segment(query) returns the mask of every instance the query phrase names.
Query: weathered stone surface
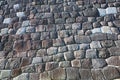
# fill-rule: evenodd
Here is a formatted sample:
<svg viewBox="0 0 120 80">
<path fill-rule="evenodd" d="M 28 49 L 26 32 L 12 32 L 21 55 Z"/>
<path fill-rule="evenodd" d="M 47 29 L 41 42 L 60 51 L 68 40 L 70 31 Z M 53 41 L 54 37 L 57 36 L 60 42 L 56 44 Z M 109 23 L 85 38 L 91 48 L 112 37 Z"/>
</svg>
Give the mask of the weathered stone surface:
<svg viewBox="0 0 120 80">
<path fill-rule="evenodd" d="M 81 67 L 81 63 L 80 60 L 74 59 L 76 60 L 72 60 L 71 63 L 72 67 Z"/>
<path fill-rule="evenodd" d="M 71 66 L 71 65 L 70 61 L 62 61 L 60 62 L 59 63 L 59 67 L 66 68 Z"/>
<path fill-rule="evenodd" d="M 98 9 L 100 16 L 105 16 L 106 14 L 106 9 L 104 9 L 98 8 Z"/>
<path fill-rule="evenodd" d="M 34 57 L 32 61 L 32 64 L 39 63 L 43 62 L 42 61 L 42 57 Z"/>
<path fill-rule="evenodd" d="M 77 50 L 79 51 L 74 51 L 74 57 L 78 59 L 82 59 L 85 58 L 85 51 L 83 50 Z"/>
<path fill-rule="evenodd" d="M 74 51 L 79 49 L 79 45 L 77 44 L 70 44 L 72 45 L 67 45 L 69 51 Z"/>
<path fill-rule="evenodd" d="M 28 73 L 22 73 L 22 74 L 12 79 L 15 80 L 29 80 L 28 77 Z"/>
<path fill-rule="evenodd" d="M 107 39 L 107 35 L 103 33 L 96 33 L 94 34 L 93 34 L 90 36 L 92 41 L 97 41 L 106 40 Z"/>
<path fill-rule="evenodd" d="M 118 71 L 115 67 L 109 66 L 104 68 L 103 69 L 103 74 L 105 75 L 106 79 L 114 79 L 119 77 L 120 76 Z"/>
<path fill-rule="evenodd" d="M 83 13 L 84 13 L 84 16 L 89 17 L 95 17 L 99 16 L 98 10 L 95 8 L 90 8 L 86 9 Z"/>
<path fill-rule="evenodd" d="M 43 62 L 49 62 L 53 61 L 53 56 L 43 56 Z"/>
<path fill-rule="evenodd" d="M 58 69 L 53 69 L 55 70 L 51 71 L 50 72 L 51 79 L 56 80 L 65 80 L 66 78 L 66 73 L 64 68 L 56 68 Z"/>
<path fill-rule="evenodd" d="M 118 47 L 112 47 L 108 49 L 110 53 L 111 56 L 119 56 L 120 54 L 120 48 Z"/>
<path fill-rule="evenodd" d="M 30 73 L 29 76 L 29 80 L 39 80 L 39 74 L 37 73 Z"/>
<path fill-rule="evenodd" d="M 117 40 L 118 38 L 117 34 L 107 34 L 108 41 L 109 40 Z"/>
<path fill-rule="evenodd" d="M 112 34 L 111 28 L 108 26 L 105 26 L 101 27 L 102 34 L 103 33 L 107 33 Z"/>
<path fill-rule="evenodd" d="M 26 33 L 26 27 L 22 27 L 18 29 L 16 33 L 18 35 Z"/>
<path fill-rule="evenodd" d="M 58 32 L 58 38 L 62 38 L 67 37 L 69 36 L 69 32 L 66 30 L 62 30 Z"/>
<path fill-rule="evenodd" d="M 93 68 L 98 69 L 98 68 L 102 68 L 107 65 L 106 61 L 103 59 L 92 59 L 92 62 Z"/>
<path fill-rule="evenodd" d="M 86 50 L 86 58 L 97 58 L 98 56 L 97 57 L 97 53 L 96 49 L 90 49 Z"/>
<path fill-rule="evenodd" d="M 77 29 L 78 30 L 82 28 L 81 24 L 79 23 L 73 23 L 72 25 L 72 29 Z"/>
<path fill-rule="evenodd" d="M 89 45 L 89 44 L 82 43 L 84 44 L 80 44 L 80 49 L 82 50 L 86 50 L 90 48 Z"/>
<path fill-rule="evenodd" d="M 10 18 L 5 18 L 3 22 L 3 24 L 10 24 L 12 21 L 12 19 Z"/>
<path fill-rule="evenodd" d="M 52 55 L 57 54 L 58 50 L 58 48 L 56 47 L 51 47 L 47 49 L 47 53 L 48 55 Z"/>
<path fill-rule="evenodd" d="M 13 7 L 16 11 L 17 10 L 20 8 L 20 4 L 14 4 Z"/>
<path fill-rule="evenodd" d="M 43 57 L 41 56 L 46 56 L 47 54 L 47 50 L 45 49 L 40 49 L 37 51 L 37 55 L 35 56 Z"/>
<path fill-rule="evenodd" d="M 50 39 L 50 33 L 48 32 L 42 32 L 40 38 L 42 40 Z"/>
<path fill-rule="evenodd" d="M 32 49 L 40 49 L 41 47 L 41 41 L 39 40 L 34 40 L 36 41 L 32 41 Z"/>
<path fill-rule="evenodd" d="M 120 47 L 120 40 L 116 40 L 118 41 L 115 41 L 116 46 L 119 47 Z"/>
<path fill-rule="evenodd" d="M 105 78 L 101 70 L 99 69 L 92 69 L 91 71 L 93 79 L 94 80 L 105 80 Z"/>
<path fill-rule="evenodd" d="M 0 77 L 0 79 L 6 78 L 10 78 L 11 74 L 11 70 L 1 70 Z"/>
<path fill-rule="evenodd" d="M 32 26 L 28 26 L 30 27 L 26 27 L 26 32 L 30 33 L 34 33 L 35 32 L 35 28 Z"/>
<path fill-rule="evenodd" d="M 59 54 L 53 55 L 53 61 L 58 61 L 56 62 L 60 61 L 63 61 L 64 59 L 64 54 L 62 53 L 57 53 Z"/>
<path fill-rule="evenodd" d="M 107 49 L 106 48 L 102 48 L 101 50 L 100 48 L 98 53 L 100 54 L 98 54 L 99 58 L 105 59 L 106 58 L 110 56 L 110 55 Z"/>
<path fill-rule="evenodd" d="M 58 52 L 66 52 L 67 51 L 67 47 L 66 46 L 62 46 L 58 48 Z"/>
<path fill-rule="evenodd" d="M 113 21 L 113 22 L 116 27 L 120 27 L 120 20 L 117 20 Z"/>
<path fill-rule="evenodd" d="M 75 42 L 78 43 L 90 43 L 91 41 L 89 36 L 81 36 L 77 35 L 76 37 L 75 35 Z"/>
<path fill-rule="evenodd" d="M 108 65 L 120 66 L 120 57 L 118 56 L 113 56 L 108 58 L 107 57 L 106 61 Z"/>
<path fill-rule="evenodd" d="M 64 46 L 64 41 L 61 39 L 53 39 L 53 46 L 57 46 L 55 47 L 60 46 Z"/>
<path fill-rule="evenodd" d="M 58 67 L 58 63 L 56 62 L 47 62 L 45 68 L 46 71 L 52 70 Z"/>
<path fill-rule="evenodd" d="M 92 23 L 90 22 L 84 22 L 82 25 L 82 29 L 87 30 L 92 29 Z"/>
<path fill-rule="evenodd" d="M 64 57 L 66 61 L 73 60 L 74 58 L 74 54 L 70 51 L 68 52 L 64 52 Z"/>
<path fill-rule="evenodd" d="M 90 47 L 94 49 L 97 48 L 102 48 L 102 47 L 99 41 L 93 41 L 90 43 Z"/>
<path fill-rule="evenodd" d="M 42 72 L 44 73 L 40 73 L 40 78 L 38 79 L 43 80 L 51 80 L 50 76 L 48 72 Z"/>
<path fill-rule="evenodd" d="M 7 28 L 3 28 L 2 30 L 1 28 L 1 32 L 0 35 L 4 35 L 7 34 L 9 29 Z"/>
<path fill-rule="evenodd" d="M 29 26 L 30 22 L 29 20 L 25 20 L 27 21 L 23 21 L 22 26 L 22 27 L 26 27 Z"/>
<path fill-rule="evenodd" d="M 80 78 L 79 74 L 79 70 L 76 68 L 70 68 L 72 67 L 66 69 L 67 76 L 67 80 L 79 80 Z"/>
<path fill-rule="evenodd" d="M 17 17 L 22 18 L 20 17 L 25 17 L 25 13 L 23 12 L 18 12 L 16 13 Z"/>
<path fill-rule="evenodd" d="M 21 67 L 24 66 L 29 65 L 31 62 L 31 58 L 24 57 L 23 59 L 22 57 L 21 63 Z"/>
<path fill-rule="evenodd" d="M 81 69 L 79 70 L 80 74 L 82 80 L 93 80 L 92 77 L 91 70 L 89 69 Z"/>
<path fill-rule="evenodd" d="M 73 44 L 74 42 L 74 37 L 72 36 L 65 38 L 64 39 L 65 44 Z"/>
<path fill-rule="evenodd" d="M 81 68 L 84 69 L 91 69 L 92 67 L 92 63 L 91 59 L 81 59 Z"/>
<path fill-rule="evenodd" d="M 31 33 L 31 39 L 34 40 L 39 40 L 40 38 L 40 34 L 38 33 Z"/>
<path fill-rule="evenodd" d="M 117 13 L 117 11 L 116 7 L 108 7 L 106 10 L 106 14 L 113 14 Z"/>
<path fill-rule="evenodd" d="M 50 39 L 46 39 L 48 40 L 42 40 L 42 47 L 44 48 L 48 48 L 52 46 L 53 44 L 52 45 L 52 40 Z"/>
<path fill-rule="evenodd" d="M 102 33 L 101 28 L 94 28 L 93 30 L 92 28 L 92 33 Z"/>
<path fill-rule="evenodd" d="M 108 48 L 116 45 L 114 43 L 112 40 L 104 40 L 106 41 L 101 41 L 101 45 L 106 48 Z"/>
</svg>

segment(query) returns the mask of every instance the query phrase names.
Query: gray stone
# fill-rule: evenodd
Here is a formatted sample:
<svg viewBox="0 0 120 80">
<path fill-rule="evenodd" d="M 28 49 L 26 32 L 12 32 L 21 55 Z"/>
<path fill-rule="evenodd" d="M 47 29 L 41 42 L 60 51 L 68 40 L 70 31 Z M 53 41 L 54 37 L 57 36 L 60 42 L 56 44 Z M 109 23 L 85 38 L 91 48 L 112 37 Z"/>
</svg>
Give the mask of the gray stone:
<svg viewBox="0 0 120 80">
<path fill-rule="evenodd" d="M 90 22 L 84 22 L 82 25 L 82 29 L 87 30 L 92 29 L 92 23 Z"/>
<path fill-rule="evenodd" d="M 101 27 L 102 34 L 103 33 L 107 33 L 112 34 L 111 28 L 108 26 L 105 26 Z"/>
<path fill-rule="evenodd" d="M 63 53 L 59 53 L 55 55 L 53 55 L 53 61 L 57 61 L 57 62 L 65 60 L 64 59 L 64 54 Z"/>
<path fill-rule="evenodd" d="M 53 39 L 53 46 L 57 47 L 60 46 L 64 46 L 64 41 L 61 39 Z"/>
<path fill-rule="evenodd" d="M 28 20 L 24 21 L 23 20 L 22 27 L 26 27 L 30 25 L 30 21 Z"/>
<path fill-rule="evenodd" d="M 18 12 L 16 13 L 17 17 L 21 18 L 24 17 L 25 17 L 25 13 L 23 12 Z"/>
<path fill-rule="evenodd" d="M 117 40 L 118 39 L 118 35 L 116 34 L 107 34 L 108 41 L 109 40 Z"/>
<path fill-rule="evenodd" d="M 113 79 L 118 78 L 120 75 L 117 69 L 117 68 L 110 66 L 103 68 L 103 74 L 105 75 L 106 79 L 110 80 Z"/>
<path fill-rule="evenodd" d="M 93 30 L 92 28 L 92 33 L 102 33 L 101 28 L 94 28 Z"/>
<path fill-rule="evenodd" d="M 120 27 L 120 20 L 117 20 L 113 21 L 113 22 L 116 27 Z"/>
<path fill-rule="evenodd" d="M 33 33 L 35 32 L 35 28 L 31 26 L 30 27 L 26 27 L 26 32 Z"/>
<path fill-rule="evenodd" d="M 89 44 L 82 43 L 81 45 L 80 43 L 80 48 L 81 50 L 85 50 L 90 48 Z"/>
<path fill-rule="evenodd" d="M 84 16 L 89 17 L 95 17 L 99 16 L 98 10 L 95 8 L 90 8 L 86 9 L 83 13 L 84 13 Z"/>
<path fill-rule="evenodd" d="M 78 43 L 90 43 L 91 41 L 89 36 L 82 36 L 76 35 L 75 38 L 75 42 Z"/>
<path fill-rule="evenodd" d="M 97 33 L 90 35 L 92 41 L 97 41 L 106 40 L 107 39 L 107 35 L 104 33 Z"/>
<path fill-rule="evenodd" d="M 67 47 L 66 46 L 62 46 L 58 48 L 58 52 L 66 52 L 67 51 Z"/>
<path fill-rule="evenodd" d="M 70 52 L 64 52 L 64 57 L 66 61 L 73 60 L 74 58 L 74 54 L 73 53 L 69 51 Z"/>
<path fill-rule="evenodd" d="M 108 7 L 106 10 L 106 14 L 116 14 L 117 12 L 117 11 L 116 7 Z"/>
<path fill-rule="evenodd" d="M 71 66 L 74 67 L 81 67 L 81 61 L 76 59 L 71 61 Z"/>
<path fill-rule="evenodd" d="M 105 59 L 106 58 L 110 56 L 110 55 L 107 49 L 105 48 L 103 48 L 101 49 L 98 50 L 99 55 L 98 53 L 99 58 Z"/>
<path fill-rule="evenodd" d="M 37 51 L 37 55 L 35 55 L 41 57 L 47 55 L 47 50 L 45 49 L 40 49 Z"/>
<path fill-rule="evenodd" d="M 10 24 L 12 21 L 12 19 L 10 18 L 5 18 L 3 22 L 3 24 Z"/>
<path fill-rule="evenodd" d="M 91 59 L 85 58 L 87 59 L 81 59 L 81 68 L 84 69 L 91 69 L 92 67 L 92 63 Z"/>
<path fill-rule="evenodd" d="M 101 45 L 106 48 L 107 48 L 115 46 L 114 41 L 110 40 L 104 40 L 106 41 L 101 41 Z M 116 45 L 117 45 L 117 44 L 116 43 Z"/>
<path fill-rule="evenodd" d="M 90 49 L 86 50 L 86 58 L 97 58 L 98 56 L 97 57 L 97 53 L 96 49 Z"/>
<path fill-rule="evenodd" d="M 46 27 L 45 25 L 38 25 L 36 28 L 36 32 L 40 32 L 45 31 Z"/>
<path fill-rule="evenodd" d="M 58 38 L 64 38 L 69 36 L 69 32 L 66 30 L 60 30 L 62 31 L 58 31 Z"/>
<path fill-rule="evenodd" d="M 120 56 L 120 48 L 118 47 L 112 47 L 108 49 L 109 52 L 111 56 Z"/>
<path fill-rule="evenodd" d="M 74 38 L 75 37 L 72 36 L 64 38 L 65 45 L 66 44 L 73 44 L 74 42 Z"/>
<path fill-rule="evenodd" d="M 90 47 L 93 48 L 102 48 L 102 47 L 99 41 L 93 41 L 90 43 Z"/>
<path fill-rule="evenodd" d="M 85 58 L 85 51 L 83 50 L 77 50 L 79 51 L 74 51 L 74 57 L 78 59 L 82 59 Z"/>
<path fill-rule="evenodd" d="M 69 51 L 72 51 L 79 50 L 79 45 L 77 44 L 70 44 L 72 45 L 67 45 Z"/>
<path fill-rule="evenodd" d="M 58 48 L 56 47 L 51 47 L 47 49 L 47 53 L 48 55 L 52 55 L 57 54 L 58 50 Z"/>
<path fill-rule="evenodd" d="M 40 40 L 40 33 L 31 33 L 31 39 L 34 40 Z"/>
<path fill-rule="evenodd" d="M 92 59 L 92 64 L 94 69 L 95 68 L 96 69 L 105 67 L 107 64 L 105 60 L 103 59 Z"/>
<path fill-rule="evenodd" d="M 101 70 L 97 69 L 92 69 L 91 71 L 93 79 L 94 80 L 106 80 Z"/>
<path fill-rule="evenodd" d="M 58 69 L 54 69 L 54 70 L 50 72 L 50 75 L 53 80 L 65 80 L 66 78 L 66 73 L 64 68 L 56 68 Z"/>
<path fill-rule="evenodd" d="M 44 73 L 40 73 L 40 80 L 51 80 L 50 76 L 48 72 L 42 72 Z"/>
<path fill-rule="evenodd" d="M 1 32 L 0 35 L 4 35 L 7 34 L 9 29 L 7 28 L 3 28 L 2 30 L 1 28 Z"/>
<path fill-rule="evenodd" d="M 67 76 L 67 80 L 79 80 L 80 79 L 79 74 L 79 70 L 76 68 L 67 68 L 66 70 Z"/>
<path fill-rule="evenodd" d="M 63 18 L 57 18 L 59 19 L 55 19 L 55 23 L 58 24 L 64 24 L 65 23 L 65 19 Z"/>
<path fill-rule="evenodd" d="M 14 4 L 13 6 L 14 10 L 18 10 L 20 8 L 20 4 Z"/>
<path fill-rule="evenodd" d="M 43 62 L 49 62 L 53 61 L 53 56 L 43 56 Z"/>
<path fill-rule="evenodd" d="M 50 33 L 48 32 L 42 32 L 40 38 L 41 40 L 50 39 Z"/>
<path fill-rule="evenodd" d="M 32 64 L 41 63 L 42 61 L 42 57 L 34 57 L 32 61 Z"/>
<path fill-rule="evenodd" d="M 100 16 L 105 16 L 106 14 L 106 9 L 98 8 L 98 9 Z"/>
<path fill-rule="evenodd" d="M 49 71 L 54 69 L 58 67 L 58 63 L 56 62 L 47 62 L 45 68 L 46 71 Z"/>
<path fill-rule="evenodd" d="M 112 56 L 108 58 L 107 57 L 106 61 L 108 65 L 119 66 L 120 66 L 120 57 L 118 56 Z"/>
<path fill-rule="evenodd" d="M 6 78 L 10 78 L 11 74 L 11 70 L 1 70 L 0 77 L 0 79 Z"/>
<path fill-rule="evenodd" d="M 96 28 L 101 27 L 101 26 L 100 22 L 94 22 L 93 24 L 93 28 Z"/>
<path fill-rule="evenodd" d="M 115 41 L 116 46 L 119 47 L 120 47 L 120 40 L 116 40 L 118 41 Z"/>
<path fill-rule="evenodd" d="M 26 33 L 26 27 L 22 27 L 17 30 L 16 35 L 18 35 Z"/>
<path fill-rule="evenodd" d="M 71 65 L 70 61 L 62 61 L 60 62 L 59 63 L 59 67 L 66 68 L 71 66 Z"/>
<path fill-rule="evenodd" d="M 92 77 L 91 70 L 89 69 L 81 69 L 79 70 L 80 74 L 82 80 L 93 80 Z"/>
<path fill-rule="evenodd" d="M 73 23 L 72 25 L 72 29 L 77 29 L 78 30 L 82 28 L 81 24 L 79 23 Z"/>
<path fill-rule="evenodd" d="M 29 80 L 28 77 L 28 73 L 22 73 L 22 74 L 12 79 L 15 80 Z"/>
</svg>

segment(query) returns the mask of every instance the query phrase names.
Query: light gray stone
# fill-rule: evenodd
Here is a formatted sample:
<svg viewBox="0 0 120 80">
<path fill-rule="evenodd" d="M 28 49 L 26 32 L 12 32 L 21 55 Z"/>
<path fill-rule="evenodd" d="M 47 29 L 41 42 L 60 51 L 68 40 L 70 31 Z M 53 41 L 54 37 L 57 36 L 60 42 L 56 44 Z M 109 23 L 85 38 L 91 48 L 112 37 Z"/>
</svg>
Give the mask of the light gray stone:
<svg viewBox="0 0 120 80">
<path fill-rule="evenodd" d="M 71 66 L 74 67 L 81 67 L 81 61 L 76 59 L 71 61 Z"/>
<path fill-rule="evenodd" d="M 12 79 L 15 80 L 29 80 L 28 77 L 29 76 L 28 73 L 22 73 L 22 74 Z"/>
<path fill-rule="evenodd" d="M 64 57 L 66 61 L 73 60 L 74 58 L 74 53 L 73 53 L 69 51 L 70 52 L 64 52 Z"/>
<path fill-rule="evenodd" d="M 22 27 L 26 27 L 29 26 L 30 22 L 29 20 L 25 20 L 27 21 L 23 21 L 22 26 Z"/>
<path fill-rule="evenodd" d="M 74 51 L 79 49 L 79 45 L 77 44 L 70 44 L 72 45 L 67 45 L 69 51 Z"/>
<path fill-rule="evenodd" d="M 116 14 L 117 12 L 117 11 L 116 7 L 108 7 L 106 10 L 106 14 Z"/>
<path fill-rule="evenodd" d="M 72 25 L 72 29 L 77 29 L 78 30 L 82 28 L 80 23 L 73 23 Z"/>
<path fill-rule="evenodd" d="M 26 27 L 26 32 L 31 32 L 31 33 L 35 32 L 35 27 L 29 26 L 30 27 Z"/>
<path fill-rule="evenodd" d="M 47 49 L 47 54 L 50 55 L 57 54 L 58 50 L 58 48 L 56 47 L 51 47 Z"/>
<path fill-rule="evenodd" d="M 17 10 L 20 8 L 20 4 L 14 4 L 13 7 L 16 11 Z"/>
<path fill-rule="evenodd" d="M 1 33 L 0 34 L 2 35 L 7 34 L 9 29 L 7 28 L 3 28 L 2 30 L 1 28 Z"/>
<path fill-rule="evenodd" d="M 26 27 L 22 27 L 18 29 L 16 33 L 18 35 L 26 33 Z"/>
<path fill-rule="evenodd" d="M 81 50 L 85 50 L 90 48 L 89 44 L 82 43 L 81 45 L 80 43 L 80 48 Z"/>
<path fill-rule="evenodd" d="M 32 64 L 39 63 L 43 62 L 42 61 L 42 57 L 34 57 L 32 61 Z"/>
<path fill-rule="evenodd" d="M 94 28 L 93 30 L 92 28 L 92 33 L 102 33 L 101 28 Z"/>
<path fill-rule="evenodd" d="M 3 22 L 3 24 L 10 24 L 12 21 L 12 19 L 10 18 L 5 18 Z"/>
<path fill-rule="evenodd" d="M 0 79 L 7 78 L 9 78 L 11 74 L 11 70 L 1 70 L 0 77 Z"/>
<path fill-rule="evenodd" d="M 70 61 L 63 61 L 59 62 L 59 67 L 66 68 L 71 66 Z"/>
<path fill-rule="evenodd" d="M 25 17 L 25 13 L 23 12 L 18 12 L 16 13 L 17 17 L 21 18 L 24 17 Z"/>
<path fill-rule="evenodd" d="M 106 14 L 106 9 L 98 8 L 98 9 L 100 16 L 105 16 Z"/>
<path fill-rule="evenodd" d="M 102 47 L 99 41 L 93 41 L 90 43 L 90 47 L 93 48 L 102 48 Z"/>
<path fill-rule="evenodd" d="M 86 58 L 97 58 L 97 53 L 96 49 L 90 49 L 86 50 Z"/>
<path fill-rule="evenodd" d="M 103 33 L 107 33 L 112 34 L 111 28 L 108 26 L 105 26 L 101 27 L 102 34 Z"/>
<path fill-rule="evenodd" d="M 92 59 L 92 62 L 93 68 L 98 69 L 98 68 L 102 68 L 107 65 L 106 61 L 103 59 Z"/>
<path fill-rule="evenodd" d="M 83 50 L 77 50 L 79 51 L 74 51 L 74 54 L 75 58 L 80 59 L 86 58 L 85 57 L 85 51 Z"/>
<path fill-rule="evenodd" d="M 58 52 L 66 52 L 67 51 L 67 47 L 66 46 L 62 46 L 58 48 Z"/>
</svg>

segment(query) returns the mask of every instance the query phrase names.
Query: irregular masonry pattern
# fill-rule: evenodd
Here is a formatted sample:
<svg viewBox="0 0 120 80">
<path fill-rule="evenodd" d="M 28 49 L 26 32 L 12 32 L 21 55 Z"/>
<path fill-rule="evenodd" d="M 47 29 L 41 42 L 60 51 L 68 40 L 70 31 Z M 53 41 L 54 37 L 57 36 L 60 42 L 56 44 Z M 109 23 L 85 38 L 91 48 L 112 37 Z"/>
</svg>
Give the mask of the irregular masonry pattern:
<svg viewBox="0 0 120 80">
<path fill-rule="evenodd" d="M 120 76 L 120 0 L 1 0 L 0 3 L 0 80 L 119 80 Z"/>
</svg>

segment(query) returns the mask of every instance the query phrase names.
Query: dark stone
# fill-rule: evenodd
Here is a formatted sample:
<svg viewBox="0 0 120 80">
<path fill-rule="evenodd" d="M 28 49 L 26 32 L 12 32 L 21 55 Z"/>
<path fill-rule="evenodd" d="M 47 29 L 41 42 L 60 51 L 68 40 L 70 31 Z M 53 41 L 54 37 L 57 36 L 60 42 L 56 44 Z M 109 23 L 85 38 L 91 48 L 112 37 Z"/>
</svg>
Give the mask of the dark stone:
<svg viewBox="0 0 120 80">
<path fill-rule="evenodd" d="M 92 23 L 90 22 L 86 22 L 82 23 L 82 29 L 86 30 L 91 29 L 92 29 Z"/>
<path fill-rule="evenodd" d="M 76 35 L 75 38 L 75 42 L 78 43 L 90 43 L 91 41 L 90 37 L 88 36 L 82 36 Z"/>
</svg>

